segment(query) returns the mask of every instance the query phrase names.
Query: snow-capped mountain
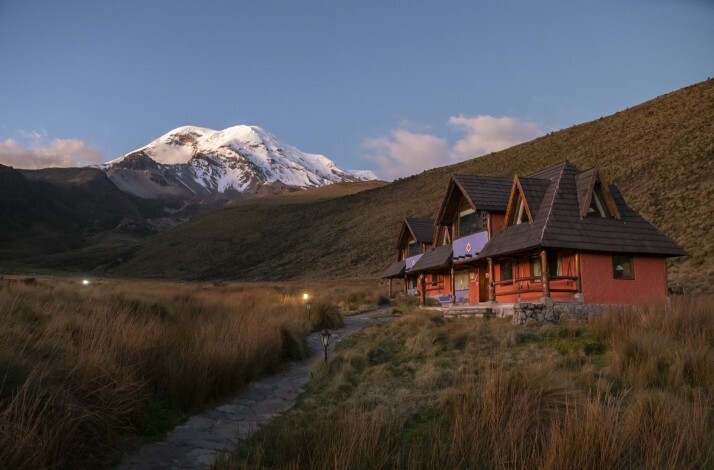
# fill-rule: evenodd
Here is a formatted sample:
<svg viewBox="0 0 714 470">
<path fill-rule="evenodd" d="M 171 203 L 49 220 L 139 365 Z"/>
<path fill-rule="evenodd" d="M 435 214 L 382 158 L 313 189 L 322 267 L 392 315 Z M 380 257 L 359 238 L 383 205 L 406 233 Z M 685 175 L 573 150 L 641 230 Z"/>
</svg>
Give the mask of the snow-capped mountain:
<svg viewBox="0 0 714 470">
<path fill-rule="evenodd" d="M 233 192 L 242 193 L 254 193 L 264 191 L 277 191 L 322 186 L 334 183 L 377 179 L 373 172 L 361 170 L 345 171 L 337 167 L 334 162 L 322 155 L 305 153 L 280 141 L 273 135 L 258 126 L 239 125 L 219 131 L 200 127 L 186 126 L 175 129 L 145 146 L 103 165 L 102 168 L 117 187 L 124 191 L 137 196 L 150 199 L 165 197 L 192 196 L 202 197 Z"/>
</svg>

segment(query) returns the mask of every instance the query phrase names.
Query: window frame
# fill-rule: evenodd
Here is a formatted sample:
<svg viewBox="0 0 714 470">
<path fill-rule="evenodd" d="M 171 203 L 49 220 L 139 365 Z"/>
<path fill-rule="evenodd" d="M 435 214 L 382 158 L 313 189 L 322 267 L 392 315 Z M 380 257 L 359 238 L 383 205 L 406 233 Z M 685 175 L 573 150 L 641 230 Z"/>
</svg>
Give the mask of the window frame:
<svg viewBox="0 0 714 470">
<path fill-rule="evenodd" d="M 504 261 L 506 260 L 499 262 L 499 279 L 501 282 L 505 282 L 509 281 L 513 282 L 513 261 Z M 510 273 L 508 278 L 504 278 L 504 266 L 508 266 L 509 268 Z"/>
<path fill-rule="evenodd" d="M 635 280 L 636 276 L 635 275 L 634 256 L 630 255 L 614 254 L 612 256 L 612 271 L 614 280 Z M 618 265 L 623 268 L 622 272 L 621 277 L 618 277 L 618 270 L 616 269 Z M 627 272 L 628 270 L 624 267 L 629 263 L 629 273 Z"/>
</svg>

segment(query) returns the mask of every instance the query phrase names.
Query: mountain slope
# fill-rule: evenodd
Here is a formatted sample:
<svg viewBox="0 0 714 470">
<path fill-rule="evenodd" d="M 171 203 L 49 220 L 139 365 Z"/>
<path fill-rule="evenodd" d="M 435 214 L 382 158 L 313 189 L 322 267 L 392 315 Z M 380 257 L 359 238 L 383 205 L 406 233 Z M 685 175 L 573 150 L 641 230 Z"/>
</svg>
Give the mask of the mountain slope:
<svg viewBox="0 0 714 470">
<path fill-rule="evenodd" d="M 349 172 L 340 169 L 326 156 L 306 153 L 284 143 L 260 127 L 240 125 L 220 131 L 190 126 L 177 128 L 145 146 L 102 166 L 112 181 L 123 191 L 146 199 L 167 198 L 202 199 L 224 193 L 249 193 L 266 192 L 265 187 L 272 185 L 272 192 L 322 186 L 333 183 L 376 179 L 372 173 L 361 171 Z"/>
<path fill-rule="evenodd" d="M 100 170 L 89 168 L 56 168 L 40 170 L 17 170 L 0 164 L 0 259 L 20 258 L 24 255 L 44 255 L 48 253 L 73 249 L 83 245 L 88 237 L 98 232 L 114 228 L 121 220 L 141 217 L 142 210 L 129 196 L 118 190 Z"/>
<path fill-rule="evenodd" d="M 401 219 L 406 216 L 433 216 L 451 173 L 498 175 L 526 174 L 566 158 L 583 169 L 599 164 L 611 181 L 619 185 L 629 203 L 646 218 L 680 243 L 692 255 L 671 262 L 671 282 L 683 284 L 693 292 L 714 292 L 714 140 L 714 80 L 708 80 L 600 119 L 556 132 L 527 143 L 459 164 L 427 171 L 395 182 L 383 187 L 336 199 L 275 207 L 258 204 L 254 201 L 240 202 L 148 239 L 116 272 L 120 274 L 194 279 L 225 278 L 254 279 L 324 278 L 377 275 L 393 257 L 393 244 Z"/>
</svg>

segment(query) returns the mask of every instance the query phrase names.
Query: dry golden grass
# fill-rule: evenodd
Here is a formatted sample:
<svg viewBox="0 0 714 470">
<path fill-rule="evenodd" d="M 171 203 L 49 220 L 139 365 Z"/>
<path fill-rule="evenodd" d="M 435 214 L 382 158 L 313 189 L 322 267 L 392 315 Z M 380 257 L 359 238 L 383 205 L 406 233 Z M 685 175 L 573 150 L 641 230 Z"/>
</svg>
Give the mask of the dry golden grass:
<svg viewBox="0 0 714 470">
<path fill-rule="evenodd" d="M 220 461 L 218 468 L 428 468 L 545 468 L 549 469 L 656 468 L 711 468 L 714 464 L 714 327 L 710 299 L 680 299 L 667 306 L 651 306 L 611 312 L 589 325 L 578 324 L 513 326 L 501 320 L 447 320 L 420 312 L 406 315 L 391 324 L 364 331 L 344 341 L 341 348 L 318 373 L 296 409 L 267 427 L 231 458 Z M 670 352 L 665 358 L 660 352 L 663 344 Z M 653 375 L 651 356 L 658 365 Z"/>
<path fill-rule="evenodd" d="M 308 322 L 302 296 L 305 286 L 269 284 L 201 284 L 100 280 L 84 287 L 78 280 L 19 278 L 0 280 L 0 468 L 84 468 L 104 466 L 120 447 L 126 447 L 135 436 L 153 436 L 169 429 L 188 414 L 232 394 L 250 380 L 275 371 L 284 360 L 307 358 L 306 333 L 312 328 L 332 327 L 342 322 L 341 313 L 333 303 L 338 300 L 330 288 L 308 287 L 316 308 L 312 324 Z M 357 295 L 362 287 L 343 287 Z"/>
</svg>

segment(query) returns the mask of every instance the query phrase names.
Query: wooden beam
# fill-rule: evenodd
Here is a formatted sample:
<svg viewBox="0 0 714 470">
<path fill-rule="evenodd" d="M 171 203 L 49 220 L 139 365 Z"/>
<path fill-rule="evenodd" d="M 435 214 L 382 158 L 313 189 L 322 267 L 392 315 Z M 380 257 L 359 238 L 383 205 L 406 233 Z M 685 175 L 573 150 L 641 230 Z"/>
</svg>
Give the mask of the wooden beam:
<svg viewBox="0 0 714 470">
<path fill-rule="evenodd" d="M 550 283 L 548 268 L 547 251 L 543 249 L 540 253 L 541 263 L 541 278 L 543 294 L 543 298 L 550 298 L 550 290 L 549 281 Z"/>
<path fill-rule="evenodd" d="M 577 293 L 582 293 L 582 287 L 581 268 L 581 264 L 580 253 L 576 251 L 575 256 L 575 267 L 577 279 L 576 282 Z"/>
<path fill-rule="evenodd" d="M 490 302 L 495 302 L 496 299 L 495 292 L 493 261 L 491 257 L 487 259 L 488 261 L 488 298 Z"/>
<path fill-rule="evenodd" d="M 420 276 L 421 291 L 420 296 L 420 305 L 425 307 L 426 288 L 425 274 L 421 273 Z"/>
<path fill-rule="evenodd" d="M 455 305 L 455 294 L 456 296 L 455 288 L 455 274 L 454 269 L 455 268 L 451 267 L 451 273 L 450 271 L 451 277 L 450 286 L 452 298 L 451 299 L 451 303 Z"/>
<path fill-rule="evenodd" d="M 393 298 L 393 292 L 392 283 L 393 279 L 391 278 L 389 278 L 389 297 L 390 299 Z"/>
</svg>

